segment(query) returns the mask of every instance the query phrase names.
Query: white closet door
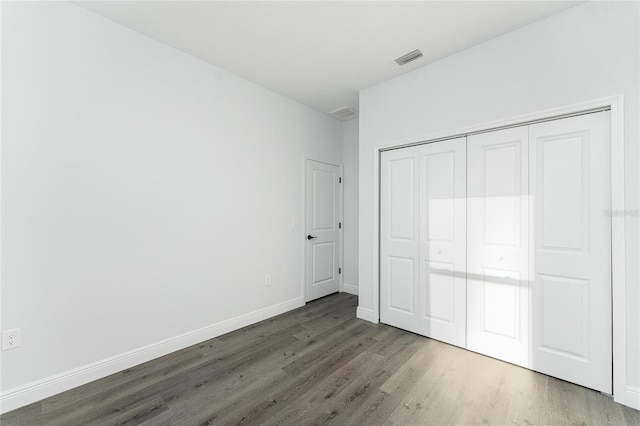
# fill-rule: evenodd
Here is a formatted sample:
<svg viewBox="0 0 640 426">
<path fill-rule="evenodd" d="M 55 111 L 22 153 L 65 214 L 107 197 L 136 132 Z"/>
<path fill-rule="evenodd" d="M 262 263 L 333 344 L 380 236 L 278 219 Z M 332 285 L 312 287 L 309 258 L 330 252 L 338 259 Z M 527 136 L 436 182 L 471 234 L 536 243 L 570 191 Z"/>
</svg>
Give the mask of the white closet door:
<svg viewBox="0 0 640 426">
<path fill-rule="evenodd" d="M 460 346 L 465 346 L 466 290 L 466 215 L 466 163 L 465 138 L 452 140 L 383 152 L 381 156 L 380 267 L 380 318 L 382 322 L 430 337 Z"/>
<path fill-rule="evenodd" d="M 468 140 L 468 197 L 467 308 L 467 348 L 471 350 L 523 366 L 529 366 L 529 326 L 528 225 L 528 136 L 527 127 L 521 127 L 470 136 Z"/>
<path fill-rule="evenodd" d="M 419 306 L 420 317 L 419 332 L 426 336 L 459 346 L 465 347 L 466 310 L 466 138 L 459 138 L 451 140 L 423 145 L 420 150 L 419 173 L 420 255 Z"/>
<path fill-rule="evenodd" d="M 381 322 L 414 332 L 419 333 L 418 294 L 419 264 L 419 239 L 418 158 L 419 146 L 383 152 L 381 156 L 380 214 L 380 318 Z"/>
<path fill-rule="evenodd" d="M 532 247 L 532 269 L 536 271 L 533 292 L 533 336 L 532 369 L 600 391 L 612 393 L 611 300 L 611 220 L 608 212 L 610 208 L 610 147 L 609 112 L 604 112 L 544 123 L 530 126 L 530 150 L 531 192 L 535 206 L 535 219 L 531 222 L 535 229 L 535 243 Z"/>
</svg>

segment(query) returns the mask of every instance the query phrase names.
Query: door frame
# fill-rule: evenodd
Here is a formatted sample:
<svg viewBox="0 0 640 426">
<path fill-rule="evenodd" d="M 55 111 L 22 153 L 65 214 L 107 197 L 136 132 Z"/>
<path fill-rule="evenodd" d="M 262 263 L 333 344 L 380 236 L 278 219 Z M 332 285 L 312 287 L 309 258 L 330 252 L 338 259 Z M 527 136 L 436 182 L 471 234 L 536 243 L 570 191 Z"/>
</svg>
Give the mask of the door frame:
<svg viewBox="0 0 640 426">
<path fill-rule="evenodd" d="M 494 130 L 505 127 L 529 124 L 534 121 L 543 120 L 599 109 L 610 109 L 611 129 L 611 207 L 612 213 L 611 222 L 612 230 L 612 322 L 613 374 L 613 395 L 614 401 L 640 410 L 640 390 L 628 385 L 627 381 L 626 306 L 626 260 L 625 219 L 624 214 L 617 214 L 625 212 L 624 171 L 625 158 L 624 153 L 624 95 L 616 95 L 607 97 L 540 111 L 476 125 L 418 137 L 379 144 L 373 147 L 373 225 L 372 234 L 374 243 L 373 254 L 373 269 L 372 273 L 374 285 L 373 298 L 373 313 L 358 309 L 358 317 L 377 323 L 380 317 L 380 276 L 379 272 L 380 236 L 380 156 L 382 151 L 419 144 L 428 143 L 464 136 L 469 134 Z"/>
<path fill-rule="evenodd" d="M 308 197 L 306 177 L 307 175 L 307 167 L 308 161 L 312 161 L 325 164 L 339 168 L 339 174 L 343 182 L 343 174 L 344 176 L 343 164 L 336 164 L 331 162 L 319 160 L 318 159 L 304 156 L 302 164 L 302 191 L 303 195 L 302 200 L 301 229 L 300 236 L 302 249 L 301 290 L 302 300 L 306 306 L 306 286 L 307 266 L 306 262 L 307 256 L 308 244 L 306 244 L 307 220 L 307 213 L 306 209 Z M 344 252 L 343 248 L 344 240 L 344 213 L 343 209 L 344 203 L 344 182 L 339 183 L 339 222 L 342 223 L 342 228 L 339 229 L 338 250 L 339 268 L 344 268 Z M 343 292 L 343 282 L 344 270 L 339 275 L 339 292 Z"/>
</svg>

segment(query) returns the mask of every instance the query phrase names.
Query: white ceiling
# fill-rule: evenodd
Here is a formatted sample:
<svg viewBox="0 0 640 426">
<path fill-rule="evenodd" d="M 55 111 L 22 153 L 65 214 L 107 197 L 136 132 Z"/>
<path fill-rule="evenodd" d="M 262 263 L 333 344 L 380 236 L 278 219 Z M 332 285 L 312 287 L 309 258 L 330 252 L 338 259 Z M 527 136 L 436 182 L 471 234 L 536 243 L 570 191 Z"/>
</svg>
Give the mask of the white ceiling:
<svg viewBox="0 0 640 426">
<path fill-rule="evenodd" d="M 425 65 L 579 4 L 573 1 L 291 1 L 262 1 L 256 2 L 234 1 L 78 1 L 76 3 L 132 29 L 279 93 L 326 113 L 343 106 L 358 108 L 358 91 Z M 415 49 L 420 49 L 426 56 L 401 68 L 393 60 Z"/>
</svg>

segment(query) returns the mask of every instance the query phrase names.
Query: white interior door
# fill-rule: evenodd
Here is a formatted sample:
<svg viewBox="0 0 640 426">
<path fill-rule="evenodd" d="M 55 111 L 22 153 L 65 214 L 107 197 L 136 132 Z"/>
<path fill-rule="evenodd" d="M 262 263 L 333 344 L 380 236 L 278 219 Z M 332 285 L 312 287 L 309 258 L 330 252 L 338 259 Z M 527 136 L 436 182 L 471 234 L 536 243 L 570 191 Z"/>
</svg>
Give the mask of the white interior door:
<svg viewBox="0 0 640 426">
<path fill-rule="evenodd" d="M 340 171 L 338 166 L 332 165 L 311 160 L 306 161 L 306 226 L 307 230 L 306 241 L 305 300 L 310 301 L 339 291 L 339 280 L 340 238 L 339 234 L 340 206 L 339 185 Z"/>
<path fill-rule="evenodd" d="M 612 393 L 611 298 L 611 219 L 608 213 L 610 206 L 610 147 L 609 112 L 603 112 L 538 124 L 530 126 L 530 150 L 531 192 L 535 206 L 535 220 L 531 221 L 535 229 L 535 243 L 532 248 L 531 267 L 535 272 L 533 291 L 533 338 L 532 369 L 607 393 Z"/>
<path fill-rule="evenodd" d="M 420 146 L 395 150 L 381 153 L 380 214 L 380 318 L 381 322 L 414 332 L 419 333 L 418 295 L 419 263 L 419 239 L 418 158 Z"/>
<path fill-rule="evenodd" d="M 460 346 L 465 346 L 465 327 L 466 217 L 466 168 L 465 138 L 460 138 L 424 145 L 383 152 L 381 158 L 381 247 L 380 251 L 381 285 L 380 305 L 382 322 Z"/>
<path fill-rule="evenodd" d="M 459 138 L 420 146 L 419 157 L 419 233 L 420 237 L 419 310 L 419 332 L 426 336 L 459 346 L 465 347 L 466 311 L 466 138 Z"/>
<path fill-rule="evenodd" d="M 520 127 L 469 136 L 467 145 L 468 163 L 467 284 L 467 348 L 471 350 L 523 366 L 528 366 L 530 333 L 529 322 L 528 231 L 528 127 Z"/>
</svg>

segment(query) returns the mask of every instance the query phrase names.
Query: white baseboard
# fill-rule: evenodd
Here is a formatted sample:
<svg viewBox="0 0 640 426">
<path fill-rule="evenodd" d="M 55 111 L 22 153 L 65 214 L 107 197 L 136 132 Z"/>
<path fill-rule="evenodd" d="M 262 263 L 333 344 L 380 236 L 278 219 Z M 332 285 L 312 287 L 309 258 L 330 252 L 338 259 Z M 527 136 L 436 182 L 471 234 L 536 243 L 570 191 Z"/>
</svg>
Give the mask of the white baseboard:
<svg viewBox="0 0 640 426">
<path fill-rule="evenodd" d="M 344 282 L 343 283 L 343 292 L 350 293 L 348 294 L 358 295 L 358 285 L 356 284 L 352 284 Z"/>
<path fill-rule="evenodd" d="M 632 386 L 627 386 L 623 395 L 614 395 L 614 401 L 627 406 L 635 409 L 640 411 L 640 388 Z"/>
<path fill-rule="evenodd" d="M 0 413 L 4 413 L 107 376 L 179 350 L 289 311 L 304 306 L 304 299 L 300 297 L 261 309 L 168 339 L 118 355 L 43 379 L 8 390 L 0 395 Z"/>
<path fill-rule="evenodd" d="M 375 317 L 373 310 L 372 310 L 358 306 L 356 313 L 356 317 L 376 324 L 379 322 L 377 317 Z"/>
</svg>

